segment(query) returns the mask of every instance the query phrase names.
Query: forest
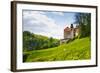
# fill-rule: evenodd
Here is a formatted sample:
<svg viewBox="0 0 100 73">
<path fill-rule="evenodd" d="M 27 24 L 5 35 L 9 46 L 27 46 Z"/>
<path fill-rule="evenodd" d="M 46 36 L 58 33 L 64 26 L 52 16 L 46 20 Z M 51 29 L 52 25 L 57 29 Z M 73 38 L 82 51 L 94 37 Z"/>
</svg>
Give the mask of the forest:
<svg viewBox="0 0 100 73">
<path fill-rule="evenodd" d="M 58 39 L 55 39 L 51 37 L 49 38 L 45 36 L 35 34 L 28 31 L 24 31 L 23 34 L 23 49 L 24 47 L 23 51 L 27 51 L 36 50 L 40 50 L 49 48 L 56 47 L 60 44 Z"/>
</svg>

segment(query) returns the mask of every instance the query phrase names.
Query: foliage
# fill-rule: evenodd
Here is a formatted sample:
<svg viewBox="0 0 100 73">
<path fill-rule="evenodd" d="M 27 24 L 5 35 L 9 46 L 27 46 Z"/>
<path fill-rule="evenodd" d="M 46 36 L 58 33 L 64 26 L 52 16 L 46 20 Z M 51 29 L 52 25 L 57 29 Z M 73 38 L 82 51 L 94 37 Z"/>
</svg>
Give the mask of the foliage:
<svg viewBox="0 0 100 73">
<path fill-rule="evenodd" d="M 65 44 L 61 44 L 60 46 L 52 48 L 45 49 L 32 51 L 26 52 L 23 53 L 26 55 L 27 55 L 26 61 L 25 59 L 24 62 L 36 62 L 51 61 L 55 61 L 70 60 L 83 60 L 90 59 L 91 58 L 90 49 L 90 37 L 86 37 L 81 39 L 76 39 L 72 42 Z"/>
<path fill-rule="evenodd" d="M 23 34 L 23 47 L 24 49 L 22 50 L 26 51 L 37 50 L 49 48 L 58 46 L 59 44 L 59 40 L 57 39 L 55 39 L 51 37 L 50 38 L 40 35 L 36 35 L 38 34 L 31 33 L 28 31 L 24 31 Z"/>
<path fill-rule="evenodd" d="M 79 34 L 80 39 L 81 38 L 84 37 L 92 35 L 91 34 L 91 14 L 89 13 L 77 13 L 75 17 L 76 17 L 76 19 L 75 23 L 78 23 L 79 25 L 79 30 L 80 28 Z"/>
</svg>

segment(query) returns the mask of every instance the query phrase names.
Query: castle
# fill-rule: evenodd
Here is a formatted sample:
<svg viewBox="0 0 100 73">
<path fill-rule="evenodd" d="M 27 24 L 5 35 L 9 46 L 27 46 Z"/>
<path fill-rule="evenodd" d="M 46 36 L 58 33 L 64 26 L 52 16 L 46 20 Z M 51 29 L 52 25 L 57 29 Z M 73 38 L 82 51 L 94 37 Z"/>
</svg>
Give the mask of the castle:
<svg viewBox="0 0 100 73">
<path fill-rule="evenodd" d="M 74 28 L 73 24 L 71 24 L 70 28 L 68 27 L 67 26 L 64 30 L 64 39 L 61 39 L 60 43 L 64 43 L 68 41 L 69 39 L 73 39 L 74 37 L 78 36 L 79 32 L 79 27 L 77 26 Z"/>
</svg>

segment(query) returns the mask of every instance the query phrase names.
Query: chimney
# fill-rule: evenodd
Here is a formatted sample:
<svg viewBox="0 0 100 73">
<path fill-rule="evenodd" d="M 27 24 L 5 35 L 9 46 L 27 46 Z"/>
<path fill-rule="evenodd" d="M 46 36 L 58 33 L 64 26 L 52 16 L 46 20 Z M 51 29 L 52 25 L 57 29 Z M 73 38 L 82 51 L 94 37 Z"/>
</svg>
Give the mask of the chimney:
<svg viewBox="0 0 100 73">
<path fill-rule="evenodd" d="M 70 28 L 74 28 L 72 23 L 70 27 Z"/>
</svg>

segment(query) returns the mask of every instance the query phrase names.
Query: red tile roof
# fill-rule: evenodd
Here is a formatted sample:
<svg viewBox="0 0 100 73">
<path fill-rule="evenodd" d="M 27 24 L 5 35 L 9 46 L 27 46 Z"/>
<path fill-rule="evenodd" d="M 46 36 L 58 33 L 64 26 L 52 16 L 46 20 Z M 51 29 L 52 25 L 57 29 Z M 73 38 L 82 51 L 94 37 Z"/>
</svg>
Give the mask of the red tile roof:
<svg viewBox="0 0 100 73">
<path fill-rule="evenodd" d="M 66 32 L 72 31 L 71 30 L 71 28 L 67 27 L 63 30 Z"/>
</svg>

